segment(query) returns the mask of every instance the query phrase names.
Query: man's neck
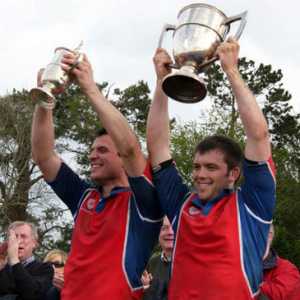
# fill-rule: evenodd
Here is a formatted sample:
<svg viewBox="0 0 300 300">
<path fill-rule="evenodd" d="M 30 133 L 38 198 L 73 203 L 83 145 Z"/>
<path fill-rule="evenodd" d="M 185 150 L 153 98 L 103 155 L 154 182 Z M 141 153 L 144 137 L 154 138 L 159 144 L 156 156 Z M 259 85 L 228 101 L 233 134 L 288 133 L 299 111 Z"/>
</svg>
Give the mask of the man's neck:
<svg viewBox="0 0 300 300">
<path fill-rule="evenodd" d="M 105 182 L 101 185 L 102 189 L 102 196 L 105 197 L 109 196 L 112 190 L 116 187 L 128 187 L 129 185 L 127 177 L 126 178 L 122 178 L 115 180 L 113 180 Z"/>
</svg>

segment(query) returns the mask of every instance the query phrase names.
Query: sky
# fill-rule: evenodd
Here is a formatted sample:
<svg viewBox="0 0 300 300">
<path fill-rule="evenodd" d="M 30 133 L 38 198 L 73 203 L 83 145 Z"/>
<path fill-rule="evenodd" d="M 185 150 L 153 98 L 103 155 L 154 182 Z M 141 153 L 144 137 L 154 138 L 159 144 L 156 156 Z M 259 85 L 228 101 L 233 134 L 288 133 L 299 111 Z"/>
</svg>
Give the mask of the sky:
<svg viewBox="0 0 300 300">
<path fill-rule="evenodd" d="M 155 76 L 152 60 L 162 28 L 165 23 L 176 24 L 178 11 L 183 7 L 196 1 L 176 0 L 147 0 L 111 0 L 107 1 L 93 0 L 11 0 L 1 1 L 0 8 L 0 57 L 1 65 L 0 96 L 11 92 L 13 88 L 20 89 L 29 89 L 35 86 L 36 73 L 39 68 L 44 66 L 51 61 L 54 49 L 59 46 L 75 48 L 82 39 L 84 43 L 83 50 L 88 56 L 93 66 L 95 80 L 99 82 L 108 81 L 116 87 L 124 88 L 141 80 L 145 80 L 153 91 L 155 80 Z M 276 69 L 282 69 L 284 76 L 284 86 L 293 96 L 293 104 L 295 111 L 300 112 L 300 92 L 298 88 L 298 74 L 300 74 L 300 28 L 298 24 L 300 3 L 295 0 L 278 1 L 264 0 L 243 1 L 239 0 L 225 0 L 206 1 L 202 2 L 216 6 L 228 16 L 232 16 L 248 10 L 248 21 L 240 41 L 241 51 L 240 56 L 245 56 L 259 63 L 271 64 Z M 172 115 L 184 120 L 196 119 L 209 98 L 198 104 L 182 104 L 172 101 L 170 106 Z M 170 34 L 166 39 L 166 45 L 173 40 Z"/>
</svg>

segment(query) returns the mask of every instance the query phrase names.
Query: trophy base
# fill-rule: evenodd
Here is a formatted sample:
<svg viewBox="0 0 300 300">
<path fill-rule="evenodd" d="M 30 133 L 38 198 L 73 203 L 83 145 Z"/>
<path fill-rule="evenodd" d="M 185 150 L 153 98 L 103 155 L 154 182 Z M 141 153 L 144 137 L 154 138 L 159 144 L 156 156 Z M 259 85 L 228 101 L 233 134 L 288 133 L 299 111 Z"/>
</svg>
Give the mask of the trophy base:
<svg viewBox="0 0 300 300">
<path fill-rule="evenodd" d="M 35 88 L 31 89 L 29 94 L 32 100 L 36 103 L 42 107 L 46 109 L 53 109 L 55 106 L 55 98 L 48 90 L 41 88 Z"/>
<path fill-rule="evenodd" d="M 166 95 L 175 100 L 184 103 L 196 103 L 204 99 L 207 93 L 206 87 L 202 79 L 197 76 L 196 74 L 189 71 L 182 70 L 178 70 L 170 74 L 165 77 L 162 83 L 162 88 Z"/>
</svg>

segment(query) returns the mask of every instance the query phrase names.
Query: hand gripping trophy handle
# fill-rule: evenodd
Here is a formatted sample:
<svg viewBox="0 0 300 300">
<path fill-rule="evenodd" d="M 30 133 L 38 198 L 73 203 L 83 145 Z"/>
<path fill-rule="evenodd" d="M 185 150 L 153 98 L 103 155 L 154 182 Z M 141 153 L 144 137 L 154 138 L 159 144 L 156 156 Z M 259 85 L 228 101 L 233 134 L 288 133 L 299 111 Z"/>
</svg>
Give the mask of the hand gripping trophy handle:
<svg viewBox="0 0 300 300">
<path fill-rule="evenodd" d="M 229 17 L 223 22 L 223 25 L 227 25 L 227 26 L 234 22 L 239 21 L 240 21 L 240 23 L 239 27 L 233 37 L 235 40 L 239 40 L 240 37 L 244 30 L 245 26 L 247 22 L 247 11 L 244 12 L 235 16 Z M 218 56 L 215 55 L 215 56 L 205 62 L 198 67 L 200 69 L 204 68 L 210 64 L 211 64 L 219 59 Z"/>
<path fill-rule="evenodd" d="M 73 53 L 77 59 L 75 64 L 71 66 L 70 71 L 78 65 L 83 59 L 83 53 L 79 52 L 82 45 L 82 42 L 73 50 L 68 49 L 63 47 L 59 47 L 55 49 L 55 53 L 53 58 L 50 64 L 46 68 L 40 75 L 41 79 L 41 86 L 36 88 L 31 89 L 30 94 L 31 99 L 39 105 L 47 109 L 53 109 L 55 105 L 55 96 L 63 92 L 70 82 L 69 72 L 65 72 L 61 67 L 61 61 L 66 53 Z"/>
<path fill-rule="evenodd" d="M 165 33 L 169 31 L 174 31 L 176 30 L 176 26 L 171 24 L 165 24 L 162 30 L 159 40 L 158 44 L 158 48 L 162 48 L 163 41 L 165 36 Z M 170 69 L 171 68 L 178 69 L 181 68 L 176 64 L 169 64 Z"/>
</svg>

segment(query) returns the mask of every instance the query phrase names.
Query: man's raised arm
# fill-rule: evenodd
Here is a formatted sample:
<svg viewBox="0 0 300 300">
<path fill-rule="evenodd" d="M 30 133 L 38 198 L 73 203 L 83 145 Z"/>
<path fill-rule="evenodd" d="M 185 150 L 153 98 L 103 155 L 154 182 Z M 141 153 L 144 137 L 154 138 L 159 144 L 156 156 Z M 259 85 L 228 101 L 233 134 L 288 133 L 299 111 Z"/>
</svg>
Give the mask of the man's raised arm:
<svg viewBox="0 0 300 300">
<path fill-rule="evenodd" d="M 245 157 L 250 160 L 257 161 L 261 161 L 266 160 L 270 157 L 271 153 L 267 123 L 261 110 L 253 94 L 247 86 L 241 76 L 238 69 L 238 63 L 239 45 L 234 39 L 230 38 L 228 41 L 220 45 L 217 51 L 223 69 L 226 74 L 231 86 L 236 99 L 237 105 L 247 138 L 245 150 Z"/>
<path fill-rule="evenodd" d="M 33 159 L 40 169 L 46 181 L 53 181 L 56 177 L 60 168 L 61 164 L 61 160 L 54 150 L 54 131 L 52 111 L 38 106 L 36 106 L 35 111 L 33 116 L 31 141 L 32 147 L 32 153 Z M 41 72 L 39 72 L 38 79 L 38 87 L 40 84 Z"/>
<path fill-rule="evenodd" d="M 151 105 L 150 110 L 148 115 L 147 126 L 147 144 L 148 150 L 150 157 L 152 166 L 154 167 L 158 165 L 162 162 L 167 160 L 171 158 L 170 149 L 170 136 L 168 106 L 168 98 L 164 93 L 162 89 L 162 81 L 165 76 L 170 73 L 170 69 L 167 65 L 173 62 L 170 57 L 164 49 L 158 48 L 153 59 L 155 67 L 157 78 L 157 83 L 153 101 Z"/>
<path fill-rule="evenodd" d="M 93 78 L 93 73 L 92 68 L 86 56 L 84 55 L 83 61 L 77 64 L 76 62 L 77 58 L 71 54 L 66 54 L 63 60 L 63 68 L 68 72 L 73 64 L 77 66 L 70 71 L 75 75 L 82 90 L 89 99 L 89 100 L 96 112 L 102 124 L 115 144 L 118 151 L 123 161 L 126 172 L 130 176 L 138 176 L 142 175 L 146 165 L 146 161 L 141 150 L 137 137 L 129 125 L 126 119 L 104 96 L 97 86 Z"/>
</svg>

